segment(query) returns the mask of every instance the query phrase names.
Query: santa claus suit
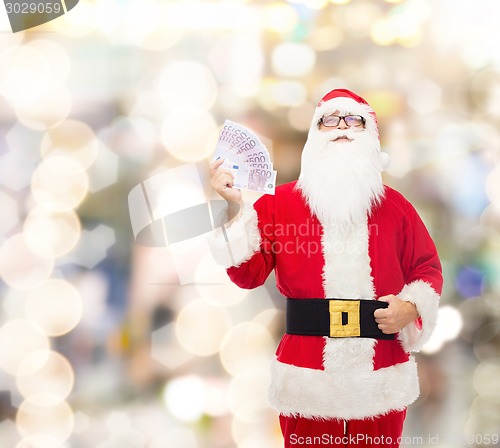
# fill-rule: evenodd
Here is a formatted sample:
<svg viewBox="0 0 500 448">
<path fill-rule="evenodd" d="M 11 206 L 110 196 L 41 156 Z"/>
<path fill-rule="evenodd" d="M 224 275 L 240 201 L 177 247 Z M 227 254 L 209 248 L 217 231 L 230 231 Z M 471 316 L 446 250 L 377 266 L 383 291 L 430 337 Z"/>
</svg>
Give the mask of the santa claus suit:
<svg viewBox="0 0 500 448">
<path fill-rule="evenodd" d="M 354 220 L 348 227 L 322 221 L 313 213 L 297 181 L 276 187 L 276 195 L 264 195 L 253 205 L 245 204 L 240 218 L 225 230 L 226 235 L 213 235 L 210 242 L 214 257 L 225 266 L 232 281 L 240 287 L 249 289 L 261 286 L 274 269 L 277 288 L 284 297 L 300 300 L 334 298 L 372 300 L 392 294 L 415 304 L 420 318 L 400 331 L 395 339 L 388 340 L 360 337 L 331 337 L 284 334 L 273 361 L 269 398 L 272 405 L 279 413 L 286 446 L 398 446 L 396 439 L 387 444 L 387 435 L 395 439 L 401 434 L 406 407 L 418 398 L 419 390 L 416 363 L 410 352 L 419 350 L 428 339 L 436 323 L 438 301 L 442 285 L 441 268 L 435 246 L 413 206 L 401 194 L 384 185 L 377 199 L 363 218 Z M 337 96 L 321 100 L 313 120 L 314 124 L 324 113 L 339 109 L 338 100 L 353 99 L 359 104 L 360 98 L 350 92 L 338 91 Z M 361 111 L 367 120 L 367 130 L 376 125 L 373 113 L 364 102 Z M 363 436 L 340 441 L 338 437 L 347 436 L 354 432 Z M 379 440 L 369 440 L 370 434 Z"/>
</svg>

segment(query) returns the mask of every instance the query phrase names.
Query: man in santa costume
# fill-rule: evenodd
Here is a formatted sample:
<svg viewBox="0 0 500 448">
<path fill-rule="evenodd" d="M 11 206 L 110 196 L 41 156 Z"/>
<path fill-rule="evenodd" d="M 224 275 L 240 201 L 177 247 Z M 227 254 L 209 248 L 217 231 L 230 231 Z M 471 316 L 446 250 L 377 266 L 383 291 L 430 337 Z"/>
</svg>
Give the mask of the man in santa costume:
<svg viewBox="0 0 500 448">
<path fill-rule="evenodd" d="M 436 324 L 438 303 L 442 285 L 441 266 L 435 246 L 413 206 L 399 193 L 382 183 L 381 173 L 388 160 L 380 149 L 376 114 L 363 98 L 347 90 L 337 89 L 328 93 L 318 104 L 303 152 L 301 171 L 298 181 L 278 186 L 275 195 L 263 195 L 253 206 L 242 201 L 241 192 L 233 187 L 233 174 L 220 166 L 221 160 L 212 163 L 212 186 L 227 202 L 240 204 L 240 211 L 224 231 L 211 235 L 210 244 L 215 259 L 226 268 L 231 280 L 242 288 L 255 288 L 263 284 L 271 271 L 275 271 L 277 288 L 287 301 L 287 329 L 278 347 L 272 367 L 270 403 L 278 411 L 286 448 L 296 446 L 318 447 L 337 446 L 375 447 L 398 447 L 408 405 L 417 399 L 419 392 L 416 362 L 410 352 L 419 350 L 429 338 Z"/>
</svg>

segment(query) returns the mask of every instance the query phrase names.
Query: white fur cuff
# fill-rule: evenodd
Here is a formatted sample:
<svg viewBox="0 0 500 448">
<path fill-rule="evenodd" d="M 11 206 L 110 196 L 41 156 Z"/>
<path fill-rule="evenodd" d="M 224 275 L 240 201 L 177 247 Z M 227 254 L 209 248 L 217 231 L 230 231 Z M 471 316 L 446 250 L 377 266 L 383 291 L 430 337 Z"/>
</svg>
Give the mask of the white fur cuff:
<svg viewBox="0 0 500 448">
<path fill-rule="evenodd" d="M 244 203 L 242 211 L 242 215 L 228 227 L 220 228 L 216 229 L 206 237 L 213 257 L 217 263 L 227 269 L 227 268 L 240 265 L 251 258 L 254 253 L 259 249 L 261 240 L 259 230 L 257 226 L 258 219 L 257 214 L 252 205 Z"/>
<path fill-rule="evenodd" d="M 401 342 L 403 347 L 407 352 L 414 351 L 419 351 L 429 339 L 436 325 L 437 319 L 437 311 L 440 297 L 432 287 L 427 283 L 421 280 L 416 281 L 406 285 L 398 295 L 403 300 L 414 303 L 422 320 L 422 329 L 418 328 L 416 322 L 412 322 L 400 331 L 398 338 Z"/>
</svg>

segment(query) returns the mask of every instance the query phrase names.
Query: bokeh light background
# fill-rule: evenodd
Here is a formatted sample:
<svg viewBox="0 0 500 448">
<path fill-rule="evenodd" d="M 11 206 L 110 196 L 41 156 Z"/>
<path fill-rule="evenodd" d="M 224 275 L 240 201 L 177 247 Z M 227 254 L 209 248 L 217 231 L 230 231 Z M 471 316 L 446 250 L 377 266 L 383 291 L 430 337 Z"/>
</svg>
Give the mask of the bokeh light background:
<svg viewBox="0 0 500 448">
<path fill-rule="evenodd" d="M 404 435 L 423 439 L 403 446 L 489 446 L 484 435 L 500 432 L 500 51 L 500 3 L 496 0 L 349 0 L 255 1 L 81 0 L 77 7 L 63 17 L 25 33 L 0 35 L 0 446 L 14 448 L 230 448 L 279 447 L 282 443 L 276 416 L 266 402 L 269 361 L 283 329 L 283 299 L 275 292 L 272 279 L 257 291 L 240 291 L 218 273 L 207 280 L 179 286 L 173 256 L 166 247 L 144 247 L 134 242 L 127 206 L 127 193 L 141 181 L 168 168 L 209 159 L 222 123 L 228 118 L 256 130 L 270 149 L 280 184 L 297 178 L 301 151 L 316 101 L 332 87 L 348 87 L 365 97 L 378 112 L 383 148 L 393 159 L 384 179 L 414 202 L 435 239 L 443 262 L 446 282 L 435 337 L 418 356 L 422 394 L 409 413 Z M 461 442 L 464 434 L 476 435 L 474 443 Z M 191 259 L 201 272 L 207 260 Z"/>
</svg>

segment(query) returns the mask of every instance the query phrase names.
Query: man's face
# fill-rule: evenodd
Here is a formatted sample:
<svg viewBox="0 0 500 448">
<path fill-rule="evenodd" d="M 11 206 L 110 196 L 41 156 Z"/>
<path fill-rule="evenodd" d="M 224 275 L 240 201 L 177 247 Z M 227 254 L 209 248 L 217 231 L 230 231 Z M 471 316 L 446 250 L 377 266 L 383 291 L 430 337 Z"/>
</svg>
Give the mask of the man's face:
<svg viewBox="0 0 500 448">
<path fill-rule="evenodd" d="M 338 132 L 333 133 L 331 142 L 344 143 L 352 142 L 354 138 L 350 138 L 349 135 L 352 132 L 363 132 L 365 129 L 365 122 L 363 118 L 357 115 L 352 115 L 348 114 L 342 115 L 338 110 L 333 113 L 323 116 L 319 123 L 319 130 L 322 132 L 330 132 L 335 129 Z M 348 131 L 346 134 L 339 133 L 338 131 Z"/>
<path fill-rule="evenodd" d="M 378 136 L 371 121 L 365 122 L 365 118 L 353 112 L 349 113 L 349 107 L 336 106 L 336 111 L 325 113 L 311 128 L 303 151 L 301 173 L 298 184 L 304 195 L 313 213 L 324 223 L 332 223 L 341 226 L 364 220 L 371 207 L 383 193 L 382 170 Z M 368 121 L 372 117 L 366 116 Z"/>
</svg>

